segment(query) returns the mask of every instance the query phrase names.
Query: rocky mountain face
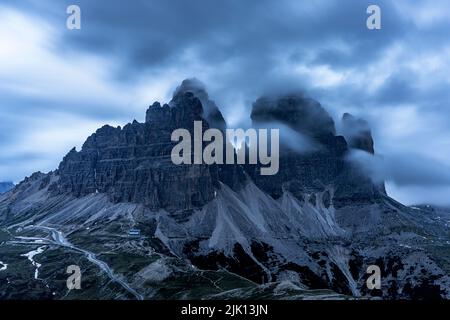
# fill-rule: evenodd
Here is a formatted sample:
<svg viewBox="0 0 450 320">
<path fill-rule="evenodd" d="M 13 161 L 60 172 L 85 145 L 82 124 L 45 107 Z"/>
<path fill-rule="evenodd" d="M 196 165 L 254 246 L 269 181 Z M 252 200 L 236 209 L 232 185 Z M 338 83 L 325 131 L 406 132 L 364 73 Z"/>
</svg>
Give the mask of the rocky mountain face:
<svg viewBox="0 0 450 320">
<path fill-rule="evenodd" d="M 12 189 L 13 187 L 14 189 L 14 184 L 11 182 L 0 182 L 0 193 L 4 193 Z"/>
<path fill-rule="evenodd" d="M 280 158 L 280 171 L 275 177 L 260 176 L 257 169 L 249 174 L 258 186 L 277 200 L 286 191 L 293 193 L 297 198 L 303 200 L 304 193 L 326 192 L 324 205 L 329 206 L 332 200 L 334 206 L 342 206 L 349 202 L 354 203 L 372 203 L 384 195 L 383 188 L 378 187 L 355 166 L 346 160 L 347 152 L 354 147 L 353 139 L 348 141 L 342 136 L 337 136 L 334 121 L 322 107 L 319 103 L 311 99 L 297 96 L 286 96 L 279 98 L 261 98 L 254 103 L 251 117 L 255 126 L 263 126 L 268 123 L 280 124 L 287 127 L 297 134 L 308 139 L 313 148 L 300 153 L 287 145 L 282 151 Z M 347 127 L 351 126 L 346 119 L 351 116 L 344 116 L 343 120 Z M 370 130 L 366 134 L 367 139 L 372 140 Z M 287 137 L 288 133 L 281 140 L 281 144 Z M 333 189 L 333 195 L 330 194 L 330 188 Z"/>
<path fill-rule="evenodd" d="M 108 275 L 119 288 L 102 287 L 102 297 L 131 298 L 232 298 L 279 297 L 295 299 L 317 297 L 366 297 L 379 296 L 386 299 L 450 298 L 450 227 L 423 209 L 406 207 L 388 197 L 383 186 L 373 182 L 347 156 L 354 148 L 375 154 L 374 143 L 367 123 L 347 114 L 342 119 L 343 136 L 337 135 L 334 121 L 317 101 L 298 95 L 259 98 L 253 105 L 251 116 L 254 127 L 280 127 L 280 170 L 275 176 L 261 176 L 259 165 L 174 165 L 170 157 L 172 147 L 171 132 L 182 127 L 193 133 L 193 121 L 203 121 L 203 130 L 210 128 L 225 130 L 226 124 L 218 108 L 198 82 L 185 79 L 168 104 L 154 103 L 147 111 L 145 123 L 132 122 L 121 129 L 105 126 L 89 137 L 80 151 L 70 150 L 57 170 L 48 174 L 37 173 L 21 182 L 12 192 L 0 196 L 0 225 L 4 238 L 0 252 L 12 252 L 11 257 L 17 256 L 18 246 L 43 246 L 41 265 L 45 276 L 41 291 L 47 293 L 55 276 L 49 271 L 61 263 L 58 258 L 64 252 L 92 253 L 85 263 L 87 270 L 93 271 L 92 254 L 114 272 L 94 272 L 92 282 L 100 286 Z M 382 272 L 382 289 L 371 290 L 366 286 L 367 269 L 371 265 L 378 265 Z M 139 228 L 142 237 L 131 238 L 126 234 L 130 228 Z M 14 291 L 14 286 L 3 281 L 0 270 L 0 285 Z M 67 297 L 64 288 L 55 288 L 57 297 Z M 85 293 L 84 298 L 98 297 L 98 293 Z M 9 274 L 21 281 L 22 274 Z M 12 259 L 8 264 L 23 263 Z"/>
<path fill-rule="evenodd" d="M 108 194 L 112 202 L 132 202 L 141 203 L 153 210 L 165 209 L 171 212 L 179 210 L 189 210 L 195 207 L 201 207 L 213 199 L 214 188 L 218 186 L 218 172 L 216 167 L 207 165 L 181 166 L 173 164 L 170 157 L 172 148 L 177 144 L 171 141 L 171 135 L 174 130 L 180 128 L 188 129 L 193 136 L 194 121 L 203 121 L 205 131 L 209 127 L 208 122 L 202 118 L 203 110 L 200 100 L 189 92 L 179 92 L 171 102 L 171 106 L 155 103 L 147 110 L 146 123 L 133 122 L 122 128 L 116 128 L 105 126 L 89 137 L 79 152 L 74 149 L 65 157 L 58 168 L 59 181 L 54 191 L 60 194 L 69 193 L 78 197 L 98 192 Z"/>
<path fill-rule="evenodd" d="M 334 122 L 325 110 L 315 100 L 292 96 L 275 99 L 261 98 L 253 105 L 252 118 L 255 127 L 263 126 L 268 123 L 286 125 L 294 131 L 309 138 L 316 148 L 303 154 L 288 148 L 282 148 L 280 172 L 274 176 L 260 176 L 260 167 L 247 165 L 241 170 L 225 166 L 208 166 L 204 165 L 182 166 L 175 165 L 171 162 L 170 153 L 175 144 L 170 139 L 171 133 L 178 128 L 188 129 L 193 136 L 193 121 L 203 121 L 204 130 L 210 128 L 210 121 L 215 124 L 214 128 L 225 129 L 226 125 L 220 112 L 204 91 L 193 90 L 193 85 L 185 81 L 177 90 L 171 102 L 162 106 L 157 101 L 148 109 L 146 115 L 146 123 L 133 122 L 122 129 L 105 126 L 89 137 L 79 153 L 74 149 L 65 157 L 58 170 L 60 178 L 57 190 L 61 193 L 69 193 L 79 196 L 97 192 L 108 194 L 112 202 L 133 202 L 142 203 L 152 209 L 165 209 L 169 211 L 188 210 L 201 207 L 213 199 L 214 187 L 218 187 L 219 182 L 230 182 L 235 189 L 239 187 L 236 181 L 243 180 L 243 170 L 250 176 L 255 184 L 275 199 L 281 197 L 284 191 L 290 191 L 301 199 L 304 193 L 309 191 L 316 192 L 325 190 L 327 186 L 336 186 L 337 193 L 333 198 L 335 206 L 346 201 L 374 201 L 381 195 L 380 190 L 357 168 L 346 160 L 346 155 L 350 148 L 343 136 L 336 136 Z M 208 115 L 213 115 L 213 121 L 205 115 L 201 100 L 193 95 L 196 91 L 209 107 Z M 349 126 L 347 118 L 352 117 L 346 114 L 343 121 Z M 370 131 L 367 131 L 367 140 L 372 141 Z M 325 197 L 330 204 L 331 195 Z M 172 183 L 180 180 L 181 176 L 183 183 Z M 281 144 L 285 137 L 282 131 Z M 369 151 L 373 152 L 373 143 Z"/>
</svg>

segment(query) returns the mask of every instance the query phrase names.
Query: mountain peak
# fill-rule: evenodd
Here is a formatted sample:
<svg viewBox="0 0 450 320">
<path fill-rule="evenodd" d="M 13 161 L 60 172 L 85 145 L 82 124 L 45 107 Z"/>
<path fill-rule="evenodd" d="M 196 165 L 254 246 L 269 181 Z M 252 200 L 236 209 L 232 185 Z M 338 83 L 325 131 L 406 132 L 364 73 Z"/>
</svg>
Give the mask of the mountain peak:
<svg viewBox="0 0 450 320">
<path fill-rule="evenodd" d="M 181 97 L 187 93 L 189 93 L 200 100 L 203 110 L 203 117 L 207 120 L 211 127 L 213 127 L 222 130 L 222 131 L 226 129 L 226 122 L 223 116 L 215 102 L 211 100 L 204 84 L 199 80 L 195 78 L 190 78 L 182 81 L 181 85 L 177 87 L 177 88 L 174 92 L 172 100 L 170 104 L 179 100 L 181 95 Z"/>
<path fill-rule="evenodd" d="M 346 139 L 348 143 L 350 148 L 358 149 L 374 154 L 374 143 L 370 127 L 367 121 L 363 119 L 358 118 L 348 113 L 344 113 L 342 120 L 342 128 L 343 134 Z"/>
<path fill-rule="evenodd" d="M 260 97 L 253 105 L 251 118 L 254 123 L 280 123 L 286 125 L 292 129 L 311 138 L 321 140 L 335 135 L 336 131 L 334 121 L 325 109 L 321 105 L 320 103 L 313 99 L 305 97 L 301 95 L 290 94 L 279 97 Z"/>
</svg>

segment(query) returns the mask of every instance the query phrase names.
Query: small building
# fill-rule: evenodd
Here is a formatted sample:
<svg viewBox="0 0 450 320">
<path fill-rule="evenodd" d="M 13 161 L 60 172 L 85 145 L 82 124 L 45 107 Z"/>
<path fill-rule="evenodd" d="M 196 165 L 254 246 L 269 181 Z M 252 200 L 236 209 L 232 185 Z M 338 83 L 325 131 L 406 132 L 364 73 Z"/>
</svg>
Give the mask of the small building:
<svg viewBox="0 0 450 320">
<path fill-rule="evenodd" d="M 133 228 L 134 229 L 130 229 L 128 232 L 128 235 L 131 237 L 140 237 L 141 235 L 141 233 L 139 229 Z"/>
</svg>

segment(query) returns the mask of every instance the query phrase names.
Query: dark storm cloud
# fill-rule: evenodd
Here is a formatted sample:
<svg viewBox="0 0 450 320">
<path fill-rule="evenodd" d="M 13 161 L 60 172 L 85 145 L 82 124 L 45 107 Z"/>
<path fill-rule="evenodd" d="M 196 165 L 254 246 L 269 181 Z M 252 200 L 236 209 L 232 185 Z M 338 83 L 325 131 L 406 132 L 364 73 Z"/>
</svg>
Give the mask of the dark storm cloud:
<svg viewBox="0 0 450 320">
<path fill-rule="evenodd" d="M 218 1 L 193 1 L 173 0 L 171 1 L 138 1 L 126 6 L 120 1 L 78 1 L 83 13 L 84 30 L 79 33 L 67 33 L 66 41 L 74 47 L 119 56 L 123 59 L 121 67 L 123 72 L 141 73 L 147 68 L 163 68 L 168 66 L 181 64 L 186 53 L 190 51 L 194 59 L 206 65 L 232 61 L 240 70 L 239 74 L 225 75 L 231 78 L 228 84 L 237 80 L 248 87 L 260 83 L 261 75 L 269 76 L 279 64 L 280 56 L 299 55 L 301 60 L 311 59 L 311 63 L 331 63 L 337 67 L 367 63 L 383 53 L 383 49 L 404 33 L 406 26 L 389 1 L 382 2 L 384 30 L 373 34 L 365 27 L 366 15 L 365 11 L 370 1 L 353 0 L 347 1 L 322 1 L 306 4 L 290 1 L 240 1 L 236 0 Z M 328 56 L 338 57 L 334 60 L 324 60 L 324 52 L 328 52 Z M 346 47 L 343 54 L 339 46 Z M 311 57 L 306 56 L 316 50 Z"/>
<path fill-rule="evenodd" d="M 301 3 L 294 1 L 242 1 L 238 0 L 216 1 L 193 0 L 147 1 L 134 1 L 126 4 L 120 0 L 97 1 L 79 0 L 75 1 L 49 1 L 40 1 L 38 6 L 35 1 L 28 9 L 37 14 L 45 14 L 55 22 L 63 24 L 66 18 L 65 9 L 70 3 L 80 5 L 82 12 L 82 30 L 78 32 L 66 32 L 61 40 L 61 49 L 85 50 L 116 57 L 121 62 L 118 66 L 124 72 L 140 73 L 147 68 L 162 68 L 179 62 L 187 50 L 192 50 L 198 60 L 205 64 L 235 60 L 243 71 L 239 78 L 254 80 L 259 77 L 256 72 L 266 73 L 276 67 L 278 54 L 284 54 L 304 60 L 308 51 L 315 50 L 310 62 L 332 64 L 336 67 L 367 63 L 381 54 L 384 48 L 404 34 L 408 26 L 389 1 L 377 1 L 383 11 L 383 29 L 375 33 L 368 30 L 365 26 L 367 16 L 366 9 L 372 1 L 348 0 L 344 2 L 335 0 Z M 344 53 L 334 46 L 349 46 Z"/>
</svg>

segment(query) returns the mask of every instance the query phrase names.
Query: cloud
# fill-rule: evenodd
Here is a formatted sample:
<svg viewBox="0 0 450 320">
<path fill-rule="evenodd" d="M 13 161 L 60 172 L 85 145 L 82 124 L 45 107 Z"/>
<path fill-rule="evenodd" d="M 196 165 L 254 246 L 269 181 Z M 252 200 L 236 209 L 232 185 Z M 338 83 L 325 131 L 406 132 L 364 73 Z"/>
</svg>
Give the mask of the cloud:
<svg viewBox="0 0 450 320">
<path fill-rule="evenodd" d="M 386 189 L 389 194 L 394 194 L 396 200 L 407 205 L 431 204 L 448 207 L 450 203 L 446 195 L 450 194 L 450 186 L 428 186 L 426 189 L 422 186 L 403 186 L 399 187 L 393 183 L 386 183 Z"/>
<path fill-rule="evenodd" d="M 279 134 L 281 147 L 286 147 L 290 150 L 294 151 L 300 154 L 311 153 L 319 150 L 323 147 L 318 142 L 312 139 L 312 138 L 293 129 L 284 123 L 275 121 L 271 122 L 265 122 L 254 124 L 252 128 L 259 129 L 266 129 L 269 133 L 273 129 L 279 130 Z"/>
<path fill-rule="evenodd" d="M 392 153 L 384 156 L 379 155 L 375 156 L 360 150 L 352 150 L 349 156 L 349 160 L 357 164 L 366 171 L 367 174 L 376 182 L 386 181 L 393 182 L 397 187 L 408 186 L 420 186 L 424 187 L 431 186 L 450 186 L 450 165 L 441 162 L 430 157 L 425 157 L 417 153 L 401 154 Z"/>
</svg>

